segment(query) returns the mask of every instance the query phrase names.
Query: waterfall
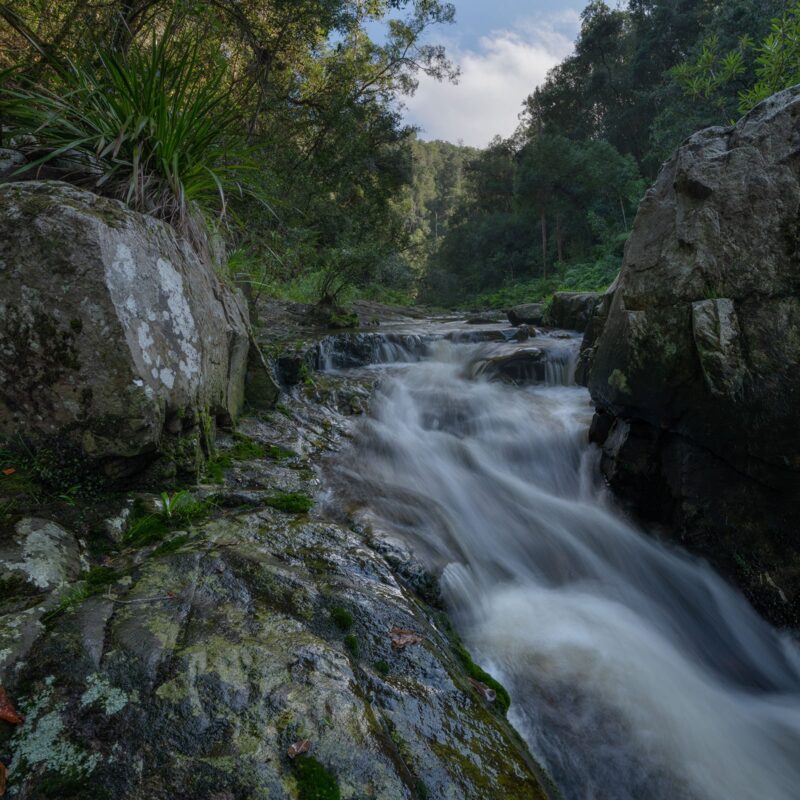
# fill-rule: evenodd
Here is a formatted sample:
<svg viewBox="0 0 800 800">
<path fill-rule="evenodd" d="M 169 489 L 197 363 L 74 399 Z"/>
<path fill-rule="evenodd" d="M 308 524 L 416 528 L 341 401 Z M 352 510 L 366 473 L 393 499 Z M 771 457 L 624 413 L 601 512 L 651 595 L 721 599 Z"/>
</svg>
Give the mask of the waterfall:
<svg viewBox="0 0 800 800">
<path fill-rule="evenodd" d="M 796 800 L 800 795 L 800 658 L 794 642 L 765 623 L 739 593 L 703 562 L 640 532 L 616 510 L 599 477 L 597 450 L 586 442 L 592 410 L 587 391 L 572 385 L 577 341 L 549 349 L 540 341 L 544 354 L 537 383 L 491 380 L 491 370 L 482 369 L 488 345 L 440 341 L 415 351 L 413 366 L 389 373 L 378 389 L 370 414 L 362 420 L 350 452 L 343 454 L 336 468 L 352 495 L 385 525 L 412 541 L 417 551 L 442 571 L 442 590 L 457 627 L 478 660 L 509 687 L 512 697 L 511 719 L 568 800 Z"/>
</svg>

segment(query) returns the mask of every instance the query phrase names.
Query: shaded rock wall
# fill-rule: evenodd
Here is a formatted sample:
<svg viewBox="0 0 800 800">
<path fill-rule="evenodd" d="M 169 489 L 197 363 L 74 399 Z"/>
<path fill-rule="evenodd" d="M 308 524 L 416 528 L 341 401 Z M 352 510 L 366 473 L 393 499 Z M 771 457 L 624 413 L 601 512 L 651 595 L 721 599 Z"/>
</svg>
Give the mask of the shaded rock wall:
<svg viewBox="0 0 800 800">
<path fill-rule="evenodd" d="M 545 324 L 553 327 L 584 332 L 602 295 L 595 292 L 557 292 L 554 293 L 544 319 Z"/>
<path fill-rule="evenodd" d="M 689 138 L 668 161 L 640 206 L 619 279 L 603 299 L 587 331 L 582 369 L 598 410 L 592 437 L 604 447 L 603 468 L 613 487 L 643 515 L 672 525 L 686 542 L 712 559 L 739 582 L 759 608 L 780 623 L 796 624 L 800 581 L 798 518 L 800 511 L 800 273 L 800 86 L 771 97 L 732 128 L 710 128 Z"/>
</svg>

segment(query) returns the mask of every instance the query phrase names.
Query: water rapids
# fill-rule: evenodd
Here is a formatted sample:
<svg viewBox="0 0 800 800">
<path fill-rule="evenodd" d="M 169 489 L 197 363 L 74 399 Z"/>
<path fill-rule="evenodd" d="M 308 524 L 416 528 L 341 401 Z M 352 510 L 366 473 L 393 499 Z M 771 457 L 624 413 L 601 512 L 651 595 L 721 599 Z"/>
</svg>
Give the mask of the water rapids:
<svg viewBox="0 0 800 800">
<path fill-rule="evenodd" d="M 442 590 L 458 628 L 475 657 L 508 687 L 513 701 L 510 717 L 568 800 L 796 800 L 800 795 L 800 657 L 793 642 L 767 625 L 734 590 L 707 565 L 636 530 L 613 506 L 598 475 L 598 452 L 586 442 L 592 410 L 586 390 L 568 384 L 571 372 L 560 349 L 541 383 L 519 387 L 487 379 L 478 368 L 487 345 L 439 341 L 401 366 L 387 370 L 368 416 L 359 424 L 353 449 L 337 467 L 382 524 L 411 540 L 417 550 L 442 571 Z"/>
</svg>

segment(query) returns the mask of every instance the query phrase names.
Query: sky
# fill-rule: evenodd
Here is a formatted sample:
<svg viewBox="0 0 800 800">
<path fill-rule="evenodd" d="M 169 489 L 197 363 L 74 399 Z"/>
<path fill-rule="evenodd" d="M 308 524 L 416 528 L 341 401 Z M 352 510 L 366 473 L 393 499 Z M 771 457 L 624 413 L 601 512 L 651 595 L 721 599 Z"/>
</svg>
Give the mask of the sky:
<svg viewBox="0 0 800 800">
<path fill-rule="evenodd" d="M 416 95 L 405 99 L 405 117 L 408 122 L 419 127 L 422 140 L 442 139 L 478 147 L 485 147 L 497 133 L 506 138 L 516 129 L 523 100 L 545 77 L 547 71 L 570 53 L 579 28 L 579 15 L 587 0 L 454 0 L 457 11 L 455 24 L 434 29 L 428 41 L 446 44 L 450 57 L 462 68 L 458 84 L 439 83 L 422 75 Z"/>
</svg>

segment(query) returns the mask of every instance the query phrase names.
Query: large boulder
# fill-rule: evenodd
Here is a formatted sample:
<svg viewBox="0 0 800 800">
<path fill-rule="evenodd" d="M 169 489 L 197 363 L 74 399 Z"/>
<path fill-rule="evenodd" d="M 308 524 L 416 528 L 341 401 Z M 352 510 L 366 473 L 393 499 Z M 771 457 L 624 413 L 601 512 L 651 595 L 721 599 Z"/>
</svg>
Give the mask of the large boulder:
<svg viewBox="0 0 800 800">
<path fill-rule="evenodd" d="M 589 321 L 601 297 L 600 293 L 592 292 L 555 292 L 545 316 L 544 322 L 549 326 L 582 332 L 586 330 Z"/>
<path fill-rule="evenodd" d="M 525 324 L 530 325 L 539 325 L 543 323 L 545 308 L 544 303 L 532 303 L 530 304 L 524 304 L 513 307 L 507 313 L 508 319 L 512 326 L 517 326 Z"/>
<path fill-rule="evenodd" d="M 604 469 L 614 487 L 652 517 L 671 524 L 689 542 L 733 576 L 762 610 L 779 622 L 798 624 L 797 601 L 800 596 L 800 538 L 796 521 L 800 515 L 800 141 L 800 86 L 772 96 L 733 127 L 706 129 L 687 140 L 668 161 L 642 203 L 627 247 L 620 279 L 597 313 L 584 353 L 591 356 L 586 378 L 598 411 L 592 436 L 604 446 Z"/>
<path fill-rule="evenodd" d="M 111 476 L 135 472 L 162 454 L 162 462 L 190 471 L 199 463 L 203 441 L 218 417 L 230 421 L 242 407 L 249 345 L 247 308 L 237 295 L 222 285 L 207 260 L 197 256 L 187 243 L 178 239 L 170 225 L 131 211 L 122 204 L 59 182 L 19 182 L 0 185 L 0 437 L 55 441 L 101 464 Z"/>
</svg>

